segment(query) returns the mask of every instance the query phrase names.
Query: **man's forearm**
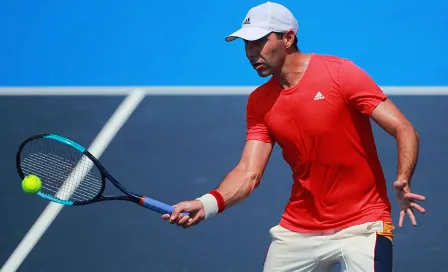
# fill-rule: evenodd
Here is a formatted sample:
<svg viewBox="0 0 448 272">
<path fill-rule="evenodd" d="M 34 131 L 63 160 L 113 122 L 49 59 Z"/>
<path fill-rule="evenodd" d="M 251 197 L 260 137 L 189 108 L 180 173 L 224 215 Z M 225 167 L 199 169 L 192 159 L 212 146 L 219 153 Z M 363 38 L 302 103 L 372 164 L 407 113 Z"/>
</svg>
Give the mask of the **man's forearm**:
<svg viewBox="0 0 448 272">
<path fill-rule="evenodd" d="M 222 196 L 224 200 L 225 204 L 225 208 L 231 207 L 245 199 L 253 192 L 258 185 L 261 179 L 261 173 L 251 172 L 247 170 L 242 168 L 236 167 L 228 173 L 221 183 L 216 189 Z"/>
<path fill-rule="evenodd" d="M 411 179 L 413 174 L 418 160 L 419 144 L 419 140 L 418 135 L 412 126 L 407 126 L 402 128 L 397 129 L 397 133 L 396 137 L 398 152 L 398 159 L 397 180 L 407 180 L 410 185 Z"/>
</svg>

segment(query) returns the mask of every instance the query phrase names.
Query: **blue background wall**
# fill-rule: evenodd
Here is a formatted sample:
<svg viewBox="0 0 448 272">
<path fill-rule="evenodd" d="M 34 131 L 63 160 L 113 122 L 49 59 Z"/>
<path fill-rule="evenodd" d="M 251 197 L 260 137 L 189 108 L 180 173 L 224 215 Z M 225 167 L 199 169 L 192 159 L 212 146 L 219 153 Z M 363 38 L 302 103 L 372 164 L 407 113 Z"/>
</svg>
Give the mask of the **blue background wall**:
<svg viewBox="0 0 448 272">
<path fill-rule="evenodd" d="M 247 63 L 242 42 L 226 43 L 223 38 L 238 28 L 249 8 L 265 1 L 230 0 L 217 2 L 203 0 L 193 1 L 163 1 L 131 0 L 127 2 L 122 0 L 68 1 L 43 0 L 39 1 L 23 0 L 19 1 L 1 0 L 0 5 L 0 64 L 0 86 L 92 85 L 251 85 L 263 82 Z M 389 1 L 385 0 L 301 1 L 285 0 L 281 2 L 293 11 L 300 24 L 300 46 L 303 51 L 338 55 L 352 59 L 369 72 L 380 85 L 448 85 L 447 69 L 448 51 L 448 2 L 443 0 L 412 1 L 402 0 Z"/>
</svg>

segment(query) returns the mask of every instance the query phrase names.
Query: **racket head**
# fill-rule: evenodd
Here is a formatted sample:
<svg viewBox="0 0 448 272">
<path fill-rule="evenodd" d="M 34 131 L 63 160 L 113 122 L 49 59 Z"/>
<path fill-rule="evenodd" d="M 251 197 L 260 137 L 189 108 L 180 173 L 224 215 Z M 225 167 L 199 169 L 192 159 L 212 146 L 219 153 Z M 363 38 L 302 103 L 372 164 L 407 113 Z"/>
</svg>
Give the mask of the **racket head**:
<svg viewBox="0 0 448 272">
<path fill-rule="evenodd" d="M 23 180 L 28 175 L 36 175 L 42 180 L 42 188 L 37 195 L 51 201 L 65 205 L 83 205 L 101 200 L 105 188 L 106 178 L 105 170 L 99 163 L 93 155 L 88 152 L 86 148 L 71 140 L 58 135 L 48 133 L 35 135 L 28 138 L 19 146 L 16 157 L 16 165 L 19 177 Z"/>
</svg>

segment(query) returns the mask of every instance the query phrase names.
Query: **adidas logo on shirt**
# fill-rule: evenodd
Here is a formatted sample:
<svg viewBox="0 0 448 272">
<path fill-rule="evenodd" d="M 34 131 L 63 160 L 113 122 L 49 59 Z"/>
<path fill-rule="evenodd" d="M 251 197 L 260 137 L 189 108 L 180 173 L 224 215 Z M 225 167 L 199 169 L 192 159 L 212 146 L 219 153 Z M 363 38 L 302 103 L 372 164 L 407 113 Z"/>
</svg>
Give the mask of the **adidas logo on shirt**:
<svg viewBox="0 0 448 272">
<path fill-rule="evenodd" d="M 319 92 L 315 95 L 314 100 L 323 100 L 325 97 Z"/>
</svg>

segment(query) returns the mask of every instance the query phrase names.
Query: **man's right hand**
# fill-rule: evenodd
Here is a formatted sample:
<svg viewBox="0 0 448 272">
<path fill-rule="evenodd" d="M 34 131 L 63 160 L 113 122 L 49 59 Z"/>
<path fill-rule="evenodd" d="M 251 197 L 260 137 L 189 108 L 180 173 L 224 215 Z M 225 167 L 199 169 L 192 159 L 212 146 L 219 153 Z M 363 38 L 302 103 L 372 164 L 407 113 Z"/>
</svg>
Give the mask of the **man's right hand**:
<svg viewBox="0 0 448 272">
<path fill-rule="evenodd" d="M 163 214 L 161 219 L 168 220 L 172 224 L 176 224 L 181 227 L 186 228 L 196 225 L 202 221 L 205 217 L 205 211 L 202 203 L 198 200 L 187 201 L 181 202 L 173 206 L 176 208 L 173 210 L 172 214 Z M 184 216 L 183 213 L 189 213 L 189 216 Z"/>
</svg>

